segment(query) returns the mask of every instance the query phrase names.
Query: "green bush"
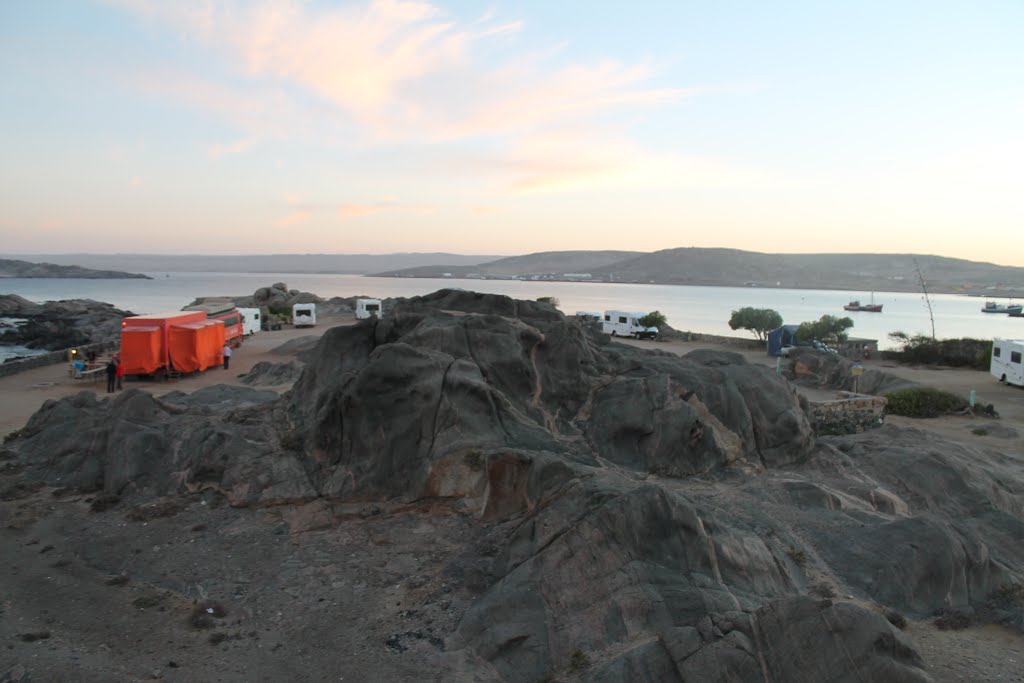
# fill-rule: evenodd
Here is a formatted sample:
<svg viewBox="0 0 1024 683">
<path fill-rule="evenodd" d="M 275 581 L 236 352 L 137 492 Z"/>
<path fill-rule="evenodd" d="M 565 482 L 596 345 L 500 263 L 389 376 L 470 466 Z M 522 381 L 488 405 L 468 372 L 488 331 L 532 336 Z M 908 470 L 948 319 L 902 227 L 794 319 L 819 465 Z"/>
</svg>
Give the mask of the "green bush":
<svg viewBox="0 0 1024 683">
<path fill-rule="evenodd" d="M 963 398 L 948 392 L 928 387 L 900 389 L 883 395 L 887 400 L 886 410 L 890 414 L 916 418 L 930 418 L 937 417 L 950 412 L 964 410 L 968 404 Z"/>
<path fill-rule="evenodd" d="M 968 338 L 961 338 L 937 340 L 921 335 L 910 336 L 902 332 L 894 332 L 888 336 L 902 348 L 897 352 L 887 352 L 887 356 L 894 357 L 902 362 L 959 367 L 969 367 L 980 370 L 989 370 L 992 348 L 992 340 L 980 340 Z"/>
</svg>

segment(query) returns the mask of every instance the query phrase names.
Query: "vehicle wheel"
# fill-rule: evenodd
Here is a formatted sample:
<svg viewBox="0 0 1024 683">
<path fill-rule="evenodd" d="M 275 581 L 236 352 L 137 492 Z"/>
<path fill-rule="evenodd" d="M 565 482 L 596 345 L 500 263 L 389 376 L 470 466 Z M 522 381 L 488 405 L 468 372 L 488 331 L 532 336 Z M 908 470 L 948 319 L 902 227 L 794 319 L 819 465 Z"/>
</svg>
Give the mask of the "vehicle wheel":
<svg viewBox="0 0 1024 683">
<path fill-rule="evenodd" d="M 1007 375 L 1003 374 L 1000 379 L 1000 382 L 1005 384 L 1006 382 L 1006 376 Z"/>
<path fill-rule="evenodd" d="M 616 337 L 617 335 L 616 331 L 614 329 L 611 333 L 612 338 L 613 337 Z"/>
</svg>

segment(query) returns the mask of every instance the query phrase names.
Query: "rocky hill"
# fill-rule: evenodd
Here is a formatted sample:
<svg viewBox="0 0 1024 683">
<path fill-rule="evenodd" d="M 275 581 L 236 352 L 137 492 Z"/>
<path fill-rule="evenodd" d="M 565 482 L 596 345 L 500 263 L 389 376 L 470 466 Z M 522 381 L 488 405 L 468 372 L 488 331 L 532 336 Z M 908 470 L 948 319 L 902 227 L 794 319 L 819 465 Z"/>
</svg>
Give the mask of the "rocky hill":
<svg viewBox="0 0 1024 683">
<path fill-rule="evenodd" d="M 110 304 L 86 299 L 51 301 L 40 304 L 34 303 L 16 295 L 0 295 L 0 315 L 15 324 L 5 325 L 0 330 L 0 344 L 21 345 L 32 349 L 61 350 L 94 343 L 115 343 L 119 339 L 122 319 L 133 314 L 119 309 Z"/>
<path fill-rule="evenodd" d="M 95 270 L 74 265 L 59 265 L 51 263 L 37 263 L 19 260 L 0 259 L 0 278 L 62 278 L 85 279 L 150 279 L 147 275 L 111 270 Z"/>
<path fill-rule="evenodd" d="M 648 253 L 595 251 L 545 252 L 461 267 L 440 266 L 383 272 L 378 275 L 401 277 L 441 277 L 447 272 L 453 277 L 537 277 L 561 280 L 576 279 L 581 273 L 596 281 L 685 285 L 777 287 L 796 289 L 825 289 L 891 291 L 920 291 L 919 266 L 930 292 L 1014 296 L 1024 295 L 1024 268 L 1004 266 L 936 256 L 901 254 L 770 254 L 729 249 L 681 248 Z"/>
<path fill-rule="evenodd" d="M 618 681 L 758 680 L 763 681 L 932 680 L 912 639 L 895 625 L 936 615 L 1024 624 L 1024 456 L 986 453 L 914 430 L 890 427 L 850 436 L 815 437 L 806 403 L 780 374 L 728 352 L 696 351 L 684 357 L 614 343 L 543 303 L 449 290 L 397 303 L 385 318 L 329 329 L 306 356 L 301 376 L 286 395 L 222 386 L 157 399 L 138 389 L 102 401 L 89 392 L 45 405 L 0 453 L 6 571 L 7 658 L 42 680 L 174 677 L 191 680 L 298 680 L 326 670 L 355 680 Z"/>
</svg>

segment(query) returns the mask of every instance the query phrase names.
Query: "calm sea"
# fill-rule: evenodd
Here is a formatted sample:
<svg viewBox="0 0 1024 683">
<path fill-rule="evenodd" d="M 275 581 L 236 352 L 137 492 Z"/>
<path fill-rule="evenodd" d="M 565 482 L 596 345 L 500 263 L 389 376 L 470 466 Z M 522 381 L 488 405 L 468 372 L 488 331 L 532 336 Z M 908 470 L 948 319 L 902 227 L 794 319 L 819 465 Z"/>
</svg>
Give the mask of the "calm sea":
<svg viewBox="0 0 1024 683">
<path fill-rule="evenodd" d="M 35 302 L 88 297 L 137 314 L 179 310 L 199 296 L 243 296 L 276 282 L 323 297 L 364 295 L 377 298 L 404 297 L 426 294 L 446 286 L 507 295 L 523 300 L 547 296 L 558 298 L 562 312 L 618 310 L 661 311 L 675 329 L 719 335 L 743 335 L 727 326 L 732 311 L 745 306 L 778 310 L 788 325 L 817 319 L 824 314 L 847 315 L 856 322 L 849 335 L 878 340 L 882 349 L 893 346 L 887 336 L 894 331 L 931 335 L 928 310 L 921 294 L 874 292 L 874 302 L 884 304 L 884 313 L 845 312 L 842 307 L 852 299 L 869 300 L 872 293 L 828 290 L 796 290 L 743 287 L 715 287 L 497 280 L 385 278 L 333 274 L 245 273 L 148 273 L 150 280 L 0 279 L 0 294 L 17 294 Z M 1024 319 L 979 312 L 985 301 L 975 297 L 931 295 L 937 337 L 1024 338 Z M 10 354 L 0 350 L 0 357 Z"/>
</svg>

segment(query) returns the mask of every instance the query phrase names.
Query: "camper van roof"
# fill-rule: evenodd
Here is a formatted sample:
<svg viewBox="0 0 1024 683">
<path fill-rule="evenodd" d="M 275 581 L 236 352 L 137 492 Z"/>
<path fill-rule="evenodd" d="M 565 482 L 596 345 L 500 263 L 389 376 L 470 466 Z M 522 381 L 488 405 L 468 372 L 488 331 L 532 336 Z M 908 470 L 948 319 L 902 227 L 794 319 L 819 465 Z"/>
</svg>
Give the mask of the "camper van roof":
<svg viewBox="0 0 1024 683">
<path fill-rule="evenodd" d="M 219 302 L 217 303 L 205 303 L 186 306 L 182 311 L 202 311 L 210 315 L 214 315 L 231 311 L 237 309 L 233 302 Z"/>
<path fill-rule="evenodd" d="M 149 320 L 166 320 L 179 318 L 192 315 L 200 311 L 172 311 L 168 312 L 164 312 L 145 314 L 125 317 L 125 320 L 138 320 L 142 321 Z"/>
</svg>

